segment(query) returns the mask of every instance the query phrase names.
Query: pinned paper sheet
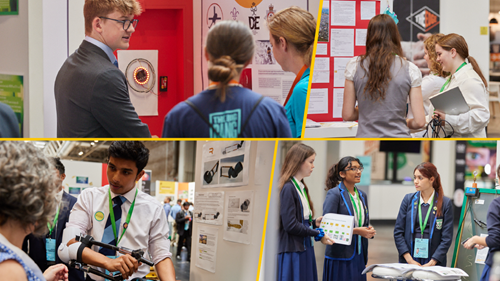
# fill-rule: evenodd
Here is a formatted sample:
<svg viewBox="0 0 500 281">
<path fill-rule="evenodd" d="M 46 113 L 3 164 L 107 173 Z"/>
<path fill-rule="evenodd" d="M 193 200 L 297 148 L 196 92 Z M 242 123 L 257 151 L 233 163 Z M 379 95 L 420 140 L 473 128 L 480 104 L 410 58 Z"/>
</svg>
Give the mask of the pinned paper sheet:
<svg viewBox="0 0 500 281">
<path fill-rule="evenodd" d="M 329 54 L 327 53 L 328 51 L 327 44 L 323 43 L 324 44 L 318 43 L 317 46 L 316 51 L 316 55 L 325 55 Z"/>
<path fill-rule="evenodd" d="M 369 20 L 372 18 L 376 15 L 376 2 L 374 1 L 361 1 L 360 14 L 360 15 L 361 20 Z"/>
<path fill-rule="evenodd" d="M 352 59 L 350 58 L 334 58 L 334 87 L 343 88 L 345 85 L 345 71 L 347 63 Z"/>
<path fill-rule="evenodd" d="M 308 114 L 324 114 L 328 113 L 328 89 L 324 88 L 325 89 L 311 89 L 310 93 L 309 102 Z"/>
<path fill-rule="evenodd" d="M 328 58 L 317 58 L 315 59 L 313 75 L 312 82 L 315 83 L 328 83 L 331 81 L 329 80 L 330 74 L 330 58 L 326 57 Z"/>
<path fill-rule="evenodd" d="M 356 46 L 366 46 L 367 29 L 356 29 Z"/>
<path fill-rule="evenodd" d="M 349 56 L 350 57 L 354 56 L 354 29 L 331 29 L 331 49 L 330 56 L 335 57 Z"/>
<path fill-rule="evenodd" d="M 355 26 L 356 20 L 356 1 L 332 1 L 331 12 L 331 26 Z"/>
<path fill-rule="evenodd" d="M 335 88 L 334 90 L 333 88 L 333 118 L 342 118 L 343 99 L 344 93 L 344 89 L 339 89 Z"/>
</svg>

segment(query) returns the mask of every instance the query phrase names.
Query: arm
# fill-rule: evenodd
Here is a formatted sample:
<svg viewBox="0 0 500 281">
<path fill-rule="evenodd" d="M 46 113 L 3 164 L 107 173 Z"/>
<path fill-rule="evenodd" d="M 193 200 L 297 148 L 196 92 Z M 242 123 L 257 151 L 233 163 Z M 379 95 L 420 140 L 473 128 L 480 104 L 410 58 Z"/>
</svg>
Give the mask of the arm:
<svg viewBox="0 0 500 281">
<path fill-rule="evenodd" d="M 397 250 L 400 256 L 404 256 L 406 254 L 411 257 L 410 254 L 410 250 L 407 245 L 405 239 L 405 234 L 406 220 L 408 205 L 411 203 L 410 196 L 406 195 L 401 203 L 400 208 L 395 225 L 394 232 L 394 238 Z"/>
<path fill-rule="evenodd" d="M 441 233 L 442 233 L 441 237 L 441 241 L 437 249 L 432 255 L 432 259 L 436 261 L 441 262 L 445 259 L 447 253 L 451 245 L 453 237 L 453 209 L 452 204 L 450 199 L 446 205 L 447 206 L 443 206 L 443 227 Z"/>
<path fill-rule="evenodd" d="M 3 279 L 7 280 L 18 281 L 28 281 L 26 273 L 24 269 L 21 264 L 14 260 L 9 260 L 11 259 L 0 262 L 0 275 L 1 275 Z"/>
<path fill-rule="evenodd" d="M 409 94 L 410 100 L 410 104 L 413 114 L 413 118 L 411 119 L 407 119 L 407 126 L 411 129 L 418 129 L 422 128 L 425 124 L 425 113 L 423 105 L 423 100 L 422 93 L 420 85 L 419 87 L 412 87 Z"/>
<path fill-rule="evenodd" d="M 489 208 L 487 215 L 488 235 L 485 239 L 485 244 L 489 247 L 496 247 L 496 248 L 500 247 L 500 201 L 496 200 L 497 204 L 492 203 Z"/>
<path fill-rule="evenodd" d="M 359 108 L 355 106 L 356 100 L 355 90 L 353 81 L 346 79 L 345 82 L 344 95 L 342 113 L 342 118 L 346 121 L 354 121 L 358 120 L 359 113 L 358 109 Z"/>
<path fill-rule="evenodd" d="M 295 216 L 297 208 L 301 207 L 295 204 L 292 192 L 295 192 L 293 185 L 286 183 L 280 193 L 280 217 L 284 230 L 289 233 L 293 235 L 305 237 L 308 236 L 315 236 L 320 233 L 318 230 L 314 230 L 307 227 L 297 220 Z"/>
<path fill-rule="evenodd" d="M 130 100 L 129 95 L 128 88 L 123 78 L 114 71 L 103 72 L 99 77 L 93 87 L 93 93 L 91 101 L 91 111 L 93 115 L 106 130 L 114 137 L 151 137 L 148 126 L 140 120 L 136 111 Z"/>
<path fill-rule="evenodd" d="M 185 215 L 181 212 L 182 210 L 178 212 L 177 212 L 176 216 L 176 220 L 175 218 L 177 224 L 182 224 L 186 222 L 189 218 L 188 216 L 183 216 Z"/>
<path fill-rule="evenodd" d="M 469 112 L 457 115 L 452 115 L 441 113 L 436 111 L 441 117 L 441 119 L 448 121 L 457 134 L 468 134 L 476 131 L 480 129 L 484 129 L 489 122 L 490 114 L 488 106 L 489 100 L 489 96 L 481 82 L 476 79 L 470 78 L 461 85 L 460 89 L 466 101 L 470 108 Z M 452 130 L 447 125 L 445 129 L 449 134 Z"/>
<path fill-rule="evenodd" d="M 333 189 L 330 189 L 327 193 L 325 200 L 323 204 L 323 216 L 329 213 L 338 213 L 338 208 L 340 199 L 339 196 L 335 195 Z"/>
<path fill-rule="evenodd" d="M 156 267 L 155 268 L 160 280 L 165 281 L 175 281 L 176 279 L 175 274 L 175 270 L 171 259 L 170 258 L 166 258 L 154 266 Z"/>
<path fill-rule="evenodd" d="M 165 117 L 164 122 L 162 133 L 162 138 L 177 137 L 185 137 L 181 131 L 182 126 L 179 126 L 179 122 L 181 122 L 183 118 L 179 113 L 184 112 L 188 110 L 193 112 L 185 102 L 181 102 L 174 107 Z"/>
</svg>

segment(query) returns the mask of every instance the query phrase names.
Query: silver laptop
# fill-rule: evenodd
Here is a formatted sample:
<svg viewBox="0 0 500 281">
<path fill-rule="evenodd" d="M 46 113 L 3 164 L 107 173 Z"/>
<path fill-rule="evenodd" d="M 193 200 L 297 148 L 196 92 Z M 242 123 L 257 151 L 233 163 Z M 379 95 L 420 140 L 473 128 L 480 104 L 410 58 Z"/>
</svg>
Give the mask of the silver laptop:
<svg viewBox="0 0 500 281">
<path fill-rule="evenodd" d="M 458 115 L 469 111 L 470 109 L 463 96 L 458 86 L 449 90 L 443 92 L 435 96 L 430 98 L 430 100 L 436 110 L 442 112 L 446 114 L 454 115 Z"/>
</svg>

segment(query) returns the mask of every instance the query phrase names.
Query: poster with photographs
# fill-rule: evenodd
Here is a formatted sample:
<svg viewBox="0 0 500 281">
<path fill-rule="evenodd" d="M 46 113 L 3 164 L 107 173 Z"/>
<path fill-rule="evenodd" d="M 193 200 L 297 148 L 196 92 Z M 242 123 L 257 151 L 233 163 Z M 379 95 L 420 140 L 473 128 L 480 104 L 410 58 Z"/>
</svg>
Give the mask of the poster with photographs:
<svg viewBox="0 0 500 281">
<path fill-rule="evenodd" d="M 225 208 L 225 212 L 226 216 L 225 221 L 223 239 L 234 242 L 246 244 L 250 244 L 251 240 L 251 227 L 253 212 L 253 191 L 235 191 L 231 192 L 227 192 Z"/>
<path fill-rule="evenodd" d="M 203 188 L 224 187 L 233 187 L 247 185 L 248 183 L 248 179 L 250 142 L 246 141 L 226 141 L 222 142 L 208 142 L 203 146 L 201 175 Z"/>
<path fill-rule="evenodd" d="M 291 72 L 285 72 L 276 60 L 273 53 L 273 48 L 266 22 L 271 17 L 279 11 L 292 6 L 297 6 L 309 11 L 316 16 L 318 10 L 318 6 L 313 7 L 308 0 L 289 0 L 285 1 L 263 0 L 221 0 L 217 1 L 205 0 L 201 0 L 201 42 L 204 47 L 209 32 L 216 24 L 224 20 L 237 21 L 241 22 L 248 26 L 252 33 L 255 44 L 255 53 L 252 61 L 242 72 L 240 82 L 242 86 L 249 89 L 271 98 L 281 104 L 284 103 L 295 78 L 295 74 Z M 203 55 L 201 59 L 202 85 L 205 89 L 209 84 L 208 73 L 208 63 Z"/>
<path fill-rule="evenodd" d="M 198 236 L 193 238 L 193 243 L 196 243 L 197 249 L 198 250 L 193 252 L 196 253 L 195 259 L 195 263 L 197 267 L 201 268 L 210 272 L 215 273 L 216 265 L 217 250 L 218 228 L 211 227 L 207 227 L 203 225 L 198 225 Z"/>
<path fill-rule="evenodd" d="M 217 192 L 195 192 L 195 199 L 196 205 L 195 205 L 193 214 L 195 222 L 217 225 L 222 225 L 223 221 L 224 191 Z"/>
</svg>

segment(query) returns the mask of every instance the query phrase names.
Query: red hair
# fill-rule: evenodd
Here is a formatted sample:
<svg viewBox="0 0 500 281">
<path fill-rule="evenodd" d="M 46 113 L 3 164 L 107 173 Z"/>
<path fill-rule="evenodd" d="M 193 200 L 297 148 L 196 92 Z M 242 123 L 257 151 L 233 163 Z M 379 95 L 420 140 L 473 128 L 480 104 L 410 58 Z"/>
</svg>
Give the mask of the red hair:
<svg viewBox="0 0 500 281">
<path fill-rule="evenodd" d="M 417 169 L 425 178 L 431 179 L 429 178 L 434 177 L 434 181 L 432 185 L 438 197 L 436 208 L 437 206 L 437 217 L 443 216 L 442 215 L 442 207 L 444 194 L 443 193 L 443 189 L 441 184 L 439 172 L 438 174 L 437 169 L 432 163 L 428 162 L 424 162 L 420 164 L 414 169 L 414 174 Z"/>
</svg>

